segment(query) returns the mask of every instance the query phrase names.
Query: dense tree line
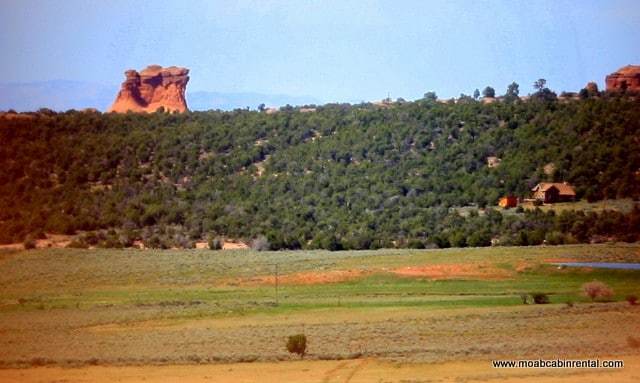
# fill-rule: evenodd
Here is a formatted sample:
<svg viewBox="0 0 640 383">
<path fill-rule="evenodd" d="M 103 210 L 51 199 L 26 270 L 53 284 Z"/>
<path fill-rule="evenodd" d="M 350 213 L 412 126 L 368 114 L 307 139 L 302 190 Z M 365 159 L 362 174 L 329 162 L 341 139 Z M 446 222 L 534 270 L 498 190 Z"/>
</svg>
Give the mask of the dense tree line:
<svg viewBox="0 0 640 383">
<path fill-rule="evenodd" d="M 528 103 L 519 101 L 517 84 L 513 83 L 502 102 L 484 103 L 468 96 L 455 102 L 439 102 L 432 91 L 422 100 L 379 105 L 330 104 L 311 108 L 285 107 L 275 113 L 248 110 L 193 112 L 178 114 L 106 114 L 71 111 L 59 114 L 45 109 L 27 116 L 0 117 L 0 242 L 18 242 L 50 232 L 71 234 L 81 232 L 84 245 L 131 246 L 137 239 L 152 247 L 190 247 L 194 241 L 223 237 L 242 239 L 265 238 L 270 248 L 366 249 L 379 247 L 486 246 L 494 243 L 522 245 L 589 241 L 598 235 L 632 242 L 638 239 L 639 207 L 626 214 L 610 211 L 600 214 L 578 212 L 552 214 L 534 210 L 511 215 L 492 208 L 503 195 L 529 196 L 531 188 L 541 181 L 570 182 L 582 199 L 593 200 L 640 197 L 640 99 L 628 96 L 600 94 L 569 101 L 555 96 L 543 83 Z M 490 156 L 499 159 L 499 166 L 488 166 Z"/>
</svg>

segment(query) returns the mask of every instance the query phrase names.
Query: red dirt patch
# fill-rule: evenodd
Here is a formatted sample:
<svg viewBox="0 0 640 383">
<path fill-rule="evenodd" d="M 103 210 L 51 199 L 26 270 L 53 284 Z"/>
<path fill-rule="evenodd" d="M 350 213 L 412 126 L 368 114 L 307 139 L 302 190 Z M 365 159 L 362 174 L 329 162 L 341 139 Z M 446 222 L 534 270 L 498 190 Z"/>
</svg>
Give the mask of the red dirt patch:
<svg viewBox="0 0 640 383">
<path fill-rule="evenodd" d="M 372 273 L 372 271 L 360 269 L 353 269 L 351 270 L 340 270 L 324 272 L 312 272 L 283 275 L 278 275 L 278 283 L 282 285 L 309 285 L 342 282 L 352 280 L 364 275 Z M 234 279 L 231 283 L 242 285 L 275 285 L 275 275 L 268 275 L 245 280 Z"/>
<path fill-rule="evenodd" d="M 301 273 L 283 276 L 278 279 L 281 284 L 299 284 L 303 285 L 312 284 L 319 284 L 340 282 L 352 280 L 372 272 L 360 269 L 352 269 L 350 270 L 331 271 L 323 273 Z"/>
<path fill-rule="evenodd" d="M 230 250 L 245 249 L 249 249 L 249 246 L 243 243 L 238 242 L 234 241 L 224 241 L 223 245 L 222 250 Z M 208 244 L 207 242 L 196 242 L 196 249 L 209 249 Z"/>
<path fill-rule="evenodd" d="M 282 285 L 309 285 L 344 282 L 352 280 L 378 272 L 387 272 L 399 275 L 415 277 L 425 277 L 431 279 L 474 279 L 491 280 L 508 278 L 513 275 L 513 271 L 479 264 L 441 264 L 437 265 L 410 266 L 392 269 L 385 268 L 338 270 L 322 272 L 310 272 L 282 275 L 278 275 L 278 283 Z M 246 279 L 234 279 L 226 282 L 227 284 L 240 285 L 275 285 L 275 275 L 265 275 Z M 522 264 L 517 266 L 515 271 L 519 271 L 531 266 L 530 264 Z"/>
<path fill-rule="evenodd" d="M 434 279 L 453 279 L 466 278 L 497 279 L 505 278 L 510 276 L 509 270 L 475 264 L 442 264 L 440 265 L 416 266 L 409 266 L 391 270 L 394 273 L 401 275 L 426 277 Z"/>
</svg>

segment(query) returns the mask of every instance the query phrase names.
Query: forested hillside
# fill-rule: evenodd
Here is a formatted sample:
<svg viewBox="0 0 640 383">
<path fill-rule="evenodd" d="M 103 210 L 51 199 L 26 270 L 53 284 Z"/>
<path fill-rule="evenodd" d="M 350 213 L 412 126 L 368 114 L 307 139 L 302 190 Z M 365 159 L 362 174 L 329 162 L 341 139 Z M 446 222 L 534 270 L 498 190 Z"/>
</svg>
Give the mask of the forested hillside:
<svg viewBox="0 0 640 383">
<path fill-rule="evenodd" d="M 570 182 L 582 199 L 593 200 L 640 197 L 640 101 L 636 98 L 604 94 L 579 100 L 561 100 L 541 91 L 529 101 L 510 100 L 486 104 L 469 97 L 447 104 L 428 98 L 413 102 L 350 105 L 332 104 L 310 108 L 286 107 L 275 113 L 245 110 L 196 112 L 177 114 L 106 114 L 70 111 L 59 114 L 46 110 L 26 116 L 6 115 L 0 119 L 0 242 L 9 243 L 42 236 L 44 232 L 82 233 L 76 245 L 129 246 L 139 239 L 148 247 L 191 247 L 195 241 L 224 237 L 252 241 L 260 248 L 299 248 L 358 249 L 383 247 L 462 246 L 485 246 L 493 243 L 520 244 L 583 242 L 600 235 L 630 241 L 639 239 L 640 207 L 625 214 L 612 211 L 601 214 L 572 211 L 555 214 L 536 210 L 507 214 L 494 206 L 502 195 L 530 196 L 532 187 L 541 181 Z"/>
</svg>

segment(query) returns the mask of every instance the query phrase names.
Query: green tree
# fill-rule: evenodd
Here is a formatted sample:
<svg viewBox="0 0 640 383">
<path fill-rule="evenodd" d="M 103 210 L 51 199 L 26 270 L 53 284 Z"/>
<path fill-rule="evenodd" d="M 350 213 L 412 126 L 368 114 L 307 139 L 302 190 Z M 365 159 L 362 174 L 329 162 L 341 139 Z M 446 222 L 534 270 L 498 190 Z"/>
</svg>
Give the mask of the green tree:
<svg viewBox="0 0 640 383">
<path fill-rule="evenodd" d="M 495 90 L 493 87 L 489 86 L 487 86 L 483 91 L 482 93 L 485 98 L 495 98 Z"/>
<path fill-rule="evenodd" d="M 542 78 L 541 78 L 534 82 L 534 90 L 535 88 L 537 92 L 541 92 L 542 90 L 546 88 L 546 79 Z"/>
<path fill-rule="evenodd" d="M 580 90 L 579 95 L 579 96 L 581 100 L 585 100 L 589 98 L 590 97 L 589 92 L 587 89 L 584 88 Z"/>
<path fill-rule="evenodd" d="M 534 88 L 536 91 L 532 98 L 535 100 L 541 101 L 549 103 L 557 100 L 557 94 L 552 91 L 546 87 L 546 79 L 541 78 L 534 82 Z"/>
<path fill-rule="evenodd" d="M 488 229 L 483 229 L 476 232 L 469 237 L 468 242 L 468 246 L 473 247 L 482 247 L 491 246 L 491 234 Z"/>
<path fill-rule="evenodd" d="M 436 92 L 432 91 L 431 91 L 424 94 L 424 100 L 429 101 L 437 101 L 437 97 Z"/>
<path fill-rule="evenodd" d="M 505 96 L 505 100 L 507 103 L 511 103 L 519 99 L 519 86 L 516 82 L 512 82 L 512 83 L 508 85 L 507 90 Z"/>
</svg>

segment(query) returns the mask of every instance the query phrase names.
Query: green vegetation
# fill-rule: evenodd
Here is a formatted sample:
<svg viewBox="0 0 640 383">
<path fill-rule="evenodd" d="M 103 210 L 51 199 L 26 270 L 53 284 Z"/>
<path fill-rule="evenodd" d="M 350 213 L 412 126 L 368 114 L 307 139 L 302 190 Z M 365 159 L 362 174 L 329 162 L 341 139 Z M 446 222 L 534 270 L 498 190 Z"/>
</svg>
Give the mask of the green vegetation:
<svg viewBox="0 0 640 383">
<path fill-rule="evenodd" d="M 543 293 L 533 293 L 532 296 L 533 302 L 536 304 L 545 304 L 549 303 L 549 298 L 547 294 Z"/>
<path fill-rule="evenodd" d="M 191 248 L 196 242 L 228 237 L 252 243 L 262 249 L 355 249 L 489 246 L 493 243 L 512 245 L 563 244 L 613 240 L 637 242 L 640 228 L 640 160 L 640 98 L 607 94 L 566 102 L 558 99 L 541 78 L 530 102 L 519 102 L 519 84 L 510 84 L 503 102 L 485 104 L 469 96 L 455 103 L 439 103 L 432 91 L 422 100 L 381 105 L 365 104 L 356 105 L 332 104 L 310 108 L 285 107 L 273 114 L 249 110 L 193 112 L 181 114 L 109 114 L 47 111 L 22 118 L 0 118 L 0 243 L 31 243 L 45 233 L 82 234 L 72 245 L 79 247 L 129 247 L 141 240 L 149 248 Z M 581 198 L 589 202 L 625 198 L 631 206 L 623 212 L 610 207 L 591 211 L 562 207 L 562 211 L 522 209 L 520 213 L 491 208 L 502 195 L 529 196 L 531 188 L 541 181 L 570 182 Z M 499 166 L 488 166 L 488 157 L 500 158 Z M 493 88 L 488 87 L 482 92 L 489 97 Z"/>
</svg>

